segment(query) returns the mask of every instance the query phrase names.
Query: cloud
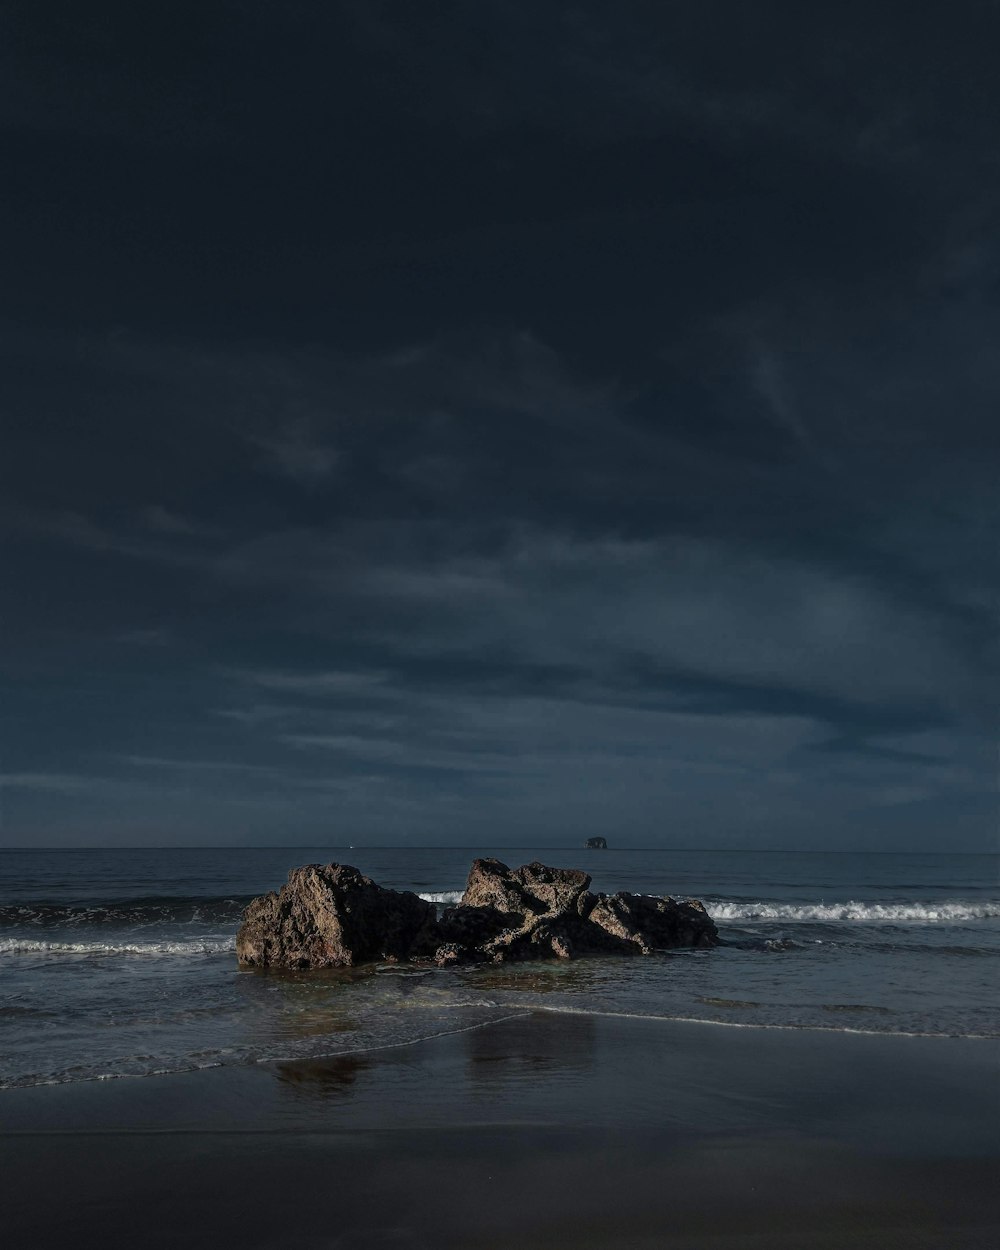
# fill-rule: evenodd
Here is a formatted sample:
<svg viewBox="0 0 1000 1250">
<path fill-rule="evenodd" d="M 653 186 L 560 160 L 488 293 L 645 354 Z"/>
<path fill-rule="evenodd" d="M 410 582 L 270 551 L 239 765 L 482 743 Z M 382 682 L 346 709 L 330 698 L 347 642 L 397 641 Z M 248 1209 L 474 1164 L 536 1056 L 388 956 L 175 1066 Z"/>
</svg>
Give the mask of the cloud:
<svg viewBox="0 0 1000 1250">
<path fill-rule="evenodd" d="M 580 378 L 537 336 L 522 331 L 505 338 L 427 343 L 392 354 L 339 359 L 187 355 L 125 345 L 125 360 L 144 377 L 166 368 L 185 395 L 188 384 L 227 396 L 228 414 L 262 381 L 295 404 L 320 412 L 370 411 L 371 425 L 355 425 L 348 498 L 291 507 L 291 525 L 268 524 L 290 510 L 242 505 L 238 489 L 228 494 L 244 510 L 224 526 L 157 503 L 140 506 L 141 529 L 73 511 L 23 510 L 20 526 L 102 556 L 119 555 L 171 568 L 275 629 L 303 630 L 340 650 L 363 636 L 373 647 L 365 672 L 440 657 L 499 664 L 595 671 L 603 682 L 622 681 L 638 665 L 669 679 L 720 683 L 942 716 L 964 715 L 976 697 L 966 615 L 988 601 L 991 577 L 980 558 L 958 573 L 952 548 L 931 525 L 919 546 L 907 541 L 922 518 L 905 521 L 890 488 L 883 501 L 863 500 L 869 516 L 853 514 L 862 460 L 842 482 L 809 477 L 801 462 L 764 468 L 755 450 L 728 448 L 643 417 L 629 393 L 614 382 Z M 757 368 L 750 390 L 764 391 L 773 424 L 810 443 L 784 379 L 788 321 L 771 313 L 728 323 L 754 327 Z M 283 663 L 260 666 L 256 680 L 262 688 L 344 693 L 360 679 L 338 664 L 304 678 Z M 798 355 L 824 442 L 833 427 L 833 413 L 814 395 L 817 347 L 800 333 Z M 326 447 L 334 431 L 312 416 L 293 426 L 306 446 Z M 268 438 L 247 426 L 227 425 L 231 445 Z M 867 384 L 873 365 L 846 356 L 843 370 Z M 455 472 L 421 477 L 414 465 L 457 465 Z M 969 535 L 969 524 L 960 519 L 954 536 Z M 821 335 L 823 358 L 835 349 Z"/>
<path fill-rule="evenodd" d="M 0 788 L 4 789 L 38 791 L 59 794 L 74 794 L 106 789 L 108 783 L 103 779 L 88 775 L 42 772 L 7 772 L 0 775 Z"/>
<path fill-rule="evenodd" d="M 191 759 L 136 755 L 125 755 L 118 757 L 119 761 L 136 768 L 200 773 L 204 772 L 243 773 L 255 773 L 259 771 L 255 766 L 245 762 L 205 759 Z"/>
<path fill-rule="evenodd" d="M 295 421 L 284 426 L 270 436 L 255 436 L 251 439 L 265 454 L 264 463 L 273 471 L 286 476 L 305 486 L 315 486 L 330 477 L 340 461 L 340 455 L 330 444 L 319 441 L 313 434 L 307 421 Z"/>
<path fill-rule="evenodd" d="M 323 697 L 362 694 L 368 697 L 376 697 L 389 676 L 387 671 L 364 672 L 352 671 L 322 671 L 298 672 L 263 670 L 237 670 L 232 674 L 239 679 L 268 690 Z"/>
<path fill-rule="evenodd" d="M 97 555 L 117 555 L 140 561 L 196 567 L 213 563 L 209 541 L 222 537 L 221 531 L 189 521 L 157 508 L 148 509 L 141 514 L 139 526 L 131 519 L 127 525 L 102 523 L 80 512 L 54 509 L 23 508 L 9 513 L 7 520 L 9 530 L 14 533 L 49 538 Z"/>
<path fill-rule="evenodd" d="M 850 5 L 808 16 L 785 7 L 747 19 L 740 5 L 680 3 L 665 7 L 634 2 L 614 14 L 597 2 L 533 6 L 490 1 L 456 12 L 448 24 L 430 27 L 404 5 L 247 6 L 240 31 L 246 48 L 268 49 L 270 58 L 233 58 L 226 18 L 208 9 L 188 16 L 188 35 L 200 52 L 194 61 L 177 53 L 170 13 L 140 25 L 120 14 L 98 41 L 87 23 L 65 15 L 40 35 L 27 2 L 5 7 L 5 124 L 36 135 L 67 134 L 103 142 L 142 143 L 161 152 L 223 153 L 251 143 L 274 159 L 290 146 L 296 154 L 318 135 L 338 135 L 332 124 L 368 84 L 368 126 L 381 137 L 411 139 L 425 130 L 477 139 L 528 126 L 599 143 L 679 126 L 749 140 L 762 133 L 882 161 L 915 161 L 939 154 L 947 139 L 987 146 L 994 106 L 989 91 L 966 86 L 989 83 L 990 6 L 970 6 L 960 22 L 902 30 L 894 12 L 864 13 Z M 153 40 L 159 56 L 142 58 L 143 74 L 129 73 Z M 953 74 L 933 74 L 943 54 Z M 949 136 L 955 117 L 965 123 L 958 136 Z"/>
<path fill-rule="evenodd" d="M 497 552 L 465 555 L 455 553 L 448 530 L 416 532 L 399 548 L 396 534 L 386 549 L 378 545 L 383 533 L 361 529 L 349 541 L 312 532 L 276 535 L 226 559 L 240 579 L 278 582 L 313 600 L 312 627 L 342 640 L 336 604 L 353 603 L 352 619 L 364 621 L 367 636 L 401 656 L 440 654 L 503 656 L 512 661 L 570 665 L 606 674 L 637 660 L 666 670 L 777 689 L 810 692 L 861 705 L 880 704 L 953 711 L 975 700 L 976 678 L 948 640 L 947 617 L 893 597 L 869 577 L 836 573 L 738 544 L 680 537 L 654 540 L 573 537 L 560 532 L 518 529 Z"/>
<path fill-rule="evenodd" d="M 852 838 L 939 844 L 943 812 L 979 839 L 995 733 L 998 338 L 994 71 L 986 10 L 932 28 L 854 5 L 757 13 L 735 3 L 517 5 L 485 0 L 432 27 L 409 5 L 248 6 L 239 57 L 210 5 L 175 39 L 176 16 L 115 20 L 98 38 L 84 17 L 48 29 L 28 3 L 4 9 L 5 122 L 13 128 L 9 232 L 20 244 L 4 289 L 5 564 L 12 589 L 3 632 L 11 718 L 20 728 L 6 762 L 25 829 L 130 827 L 265 839 L 349 827 L 377 840 L 515 830 L 527 837 L 620 829 L 622 839 L 843 845 Z M 45 192 L 58 168 L 70 214 Z"/>
<path fill-rule="evenodd" d="M 78 512 L 66 511 L 53 511 L 48 513 L 36 512 L 23 512 L 16 516 L 14 523 L 17 528 L 30 532 L 49 535 L 67 542 L 75 546 L 98 552 L 128 549 L 129 545 L 126 541 Z"/>
<path fill-rule="evenodd" d="M 411 696 L 389 733 L 372 728 L 360 733 L 283 733 L 279 740 L 293 747 L 350 760 L 362 760 L 391 772 L 437 771 L 504 776 L 522 784 L 560 784 L 559 776 L 586 768 L 642 767 L 645 760 L 664 775 L 691 777 L 745 774 L 766 760 L 783 759 L 791 752 L 827 734 L 822 726 L 798 717 L 722 716 L 691 714 L 664 709 L 632 708 L 567 699 L 520 696 L 475 700 L 459 695 L 445 701 Z M 708 741 L 713 745 L 713 759 L 704 759 L 700 748 Z"/>
<path fill-rule="evenodd" d="M 169 645 L 172 639 L 171 631 L 164 627 L 147 627 L 122 630 L 114 635 L 115 641 L 137 647 L 163 647 Z"/>
<path fill-rule="evenodd" d="M 219 531 L 215 528 L 170 510 L 157 503 L 143 508 L 141 512 L 141 520 L 151 530 L 169 536 L 193 538 L 210 538 L 218 536 Z"/>
<path fill-rule="evenodd" d="M 752 363 L 752 375 L 755 388 L 765 402 L 766 408 L 776 425 L 787 433 L 802 446 L 807 446 L 809 442 L 807 431 L 797 411 L 781 361 L 773 351 L 761 346 L 755 351 Z"/>
</svg>

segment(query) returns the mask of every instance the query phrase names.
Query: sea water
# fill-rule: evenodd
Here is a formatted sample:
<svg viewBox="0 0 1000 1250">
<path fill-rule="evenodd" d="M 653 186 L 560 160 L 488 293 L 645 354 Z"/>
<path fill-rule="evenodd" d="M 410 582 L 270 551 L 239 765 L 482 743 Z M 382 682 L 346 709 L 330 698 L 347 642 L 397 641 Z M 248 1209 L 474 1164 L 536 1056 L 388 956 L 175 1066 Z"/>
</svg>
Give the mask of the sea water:
<svg viewBox="0 0 1000 1250">
<path fill-rule="evenodd" d="M 1000 855 L 803 853 L 656 850 L 327 848 L 0 851 L 0 1088 L 153 1074 L 212 1066 L 365 1051 L 455 1031 L 530 1010 L 652 1017 L 744 1026 L 1000 1037 Z M 534 860 L 590 871 L 594 889 L 701 898 L 717 923 L 724 944 L 716 949 L 667 952 L 647 958 L 614 958 L 444 970 L 397 966 L 277 975 L 237 969 L 233 940 L 248 899 L 282 884 L 290 868 L 306 863 L 347 862 L 388 887 L 412 890 L 442 906 L 458 900 L 472 858 L 489 853 L 512 865 Z"/>
</svg>

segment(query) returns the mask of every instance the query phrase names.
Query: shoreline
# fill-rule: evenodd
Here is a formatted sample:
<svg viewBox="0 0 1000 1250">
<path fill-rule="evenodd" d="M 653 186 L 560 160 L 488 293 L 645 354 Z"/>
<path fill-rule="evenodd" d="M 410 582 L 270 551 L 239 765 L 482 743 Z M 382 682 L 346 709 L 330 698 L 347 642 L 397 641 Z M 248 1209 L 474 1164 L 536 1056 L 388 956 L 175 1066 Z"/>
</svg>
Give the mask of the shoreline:
<svg viewBox="0 0 1000 1250">
<path fill-rule="evenodd" d="M 1000 1156 L 1000 1096 L 996 1076 L 1000 1045 L 990 1039 L 744 1027 L 547 1010 L 523 1013 L 414 1042 L 316 1059 L 209 1068 L 144 1080 L 93 1081 L 7 1090 L 1 1095 L 0 1161 L 11 1196 L 4 1224 L 12 1245 L 106 1245 L 110 1226 L 151 1246 L 342 1247 L 643 1247 L 860 1246 L 986 1247 L 1000 1240 L 995 1178 Z"/>
<path fill-rule="evenodd" d="M 535 1015 L 582 1017 L 609 1020 L 652 1022 L 666 1026 L 684 1026 L 768 1032 L 837 1035 L 859 1037 L 912 1039 L 961 1042 L 1000 1043 L 1000 1033 L 958 1033 L 867 1029 L 845 1026 L 777 1023 L 659 1015 L 652 1013 L 620 1012 L 579 1007 L 530 1004 L 498 1017 L 455 1028 L 406 1039 L 334 1051 L 319 1052 L 310 1056 L 274 1056 L 241 1062 L 220 1061 L 198 1066 L 166 1069 L 145 1073 L 108 1073 L 63 1080 L 48 1080 L 31 1084 L 0 1086 L 0 1101 L 7 1094 L 32 1090 L 125 1081 L 138 1081 L 186 1076 L 217 1070 L 231 1071 L 246 1068 L 265 1068 L 269 1065 L 318 1062 L 344 1057 L 371 1054 L 432 1043 L 436 1040 L 480 1029 L 487 1029 L 510 1020 Z M 477 1009 L 478 1005 L 457 1004 L 449 1010 Z"/>
</svg>

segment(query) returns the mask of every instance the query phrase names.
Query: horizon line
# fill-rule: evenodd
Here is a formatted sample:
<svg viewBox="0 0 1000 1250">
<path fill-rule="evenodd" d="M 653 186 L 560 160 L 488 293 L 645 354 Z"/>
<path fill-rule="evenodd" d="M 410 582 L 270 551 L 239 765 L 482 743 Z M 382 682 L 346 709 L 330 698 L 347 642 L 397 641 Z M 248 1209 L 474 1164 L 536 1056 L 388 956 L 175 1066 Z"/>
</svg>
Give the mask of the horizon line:
<svg viewBox="0 0 1000 1250">
<path fill-rule="evenodd" d="M 0 848 L 0 852 L 29 852 L 142 851 L 180 851 L 199 850 L 210 851 L 273 850 L 344 850 L 475 851 L 483 849 L 481 845 L 399 844 L 346 845 L 340 844 L 174 844 L 166 845 L 9 846 Z M 502 846 L 489 848 L 495 850 L 539 851 L 588 850 L 714 854 L 780 854 L 907 855 L 929 855 L 944 856 L 967 855 L 1000 855 L 1000 847 L 994 850 L 950 850 L 946 851 L 916 850 L 814 848 L 809 849 L 789 848 L 630 846 L 611 846 L 603 848 L 590 848 L 582 844 L 551 846 Z"/>
</svg>

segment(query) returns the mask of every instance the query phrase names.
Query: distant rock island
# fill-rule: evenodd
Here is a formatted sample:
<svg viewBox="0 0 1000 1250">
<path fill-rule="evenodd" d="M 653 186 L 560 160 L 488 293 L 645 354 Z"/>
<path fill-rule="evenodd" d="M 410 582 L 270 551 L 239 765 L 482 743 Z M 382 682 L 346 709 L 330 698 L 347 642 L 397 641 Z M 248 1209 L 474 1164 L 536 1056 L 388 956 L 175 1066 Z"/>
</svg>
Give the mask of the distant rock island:
<svg viewBox="0 0 1000 1250">
<path fill-rule="evenodd" d="M 587 838 L 585 845 L 587 849 L 607 849 L 607 842 L 606 838 L 599 836 L 595 837 Z"/>
<path fill-rule="evenodd" d="M 373 962 L 413 960 L 443 966 L 599 955 L 648 955 L 671 947 L 706 947 L 718 944 L 717 928 L 701 903 L 624 892 L 608 895 L 590 892 L 591 876 L 582 870 L 553 868 L 536 861 L 513 870 L 495 858 L 474 860 L 461 903 L 442 912 L 414 893 L 383 888 L 351 866 L 338 864 L 310 865 L 292 870 L 282 889 L 257 898 L 248 905 L 235 943 L 239 963 L 246 967 L 293 969 L 355 966 Z"/>
</svg>

